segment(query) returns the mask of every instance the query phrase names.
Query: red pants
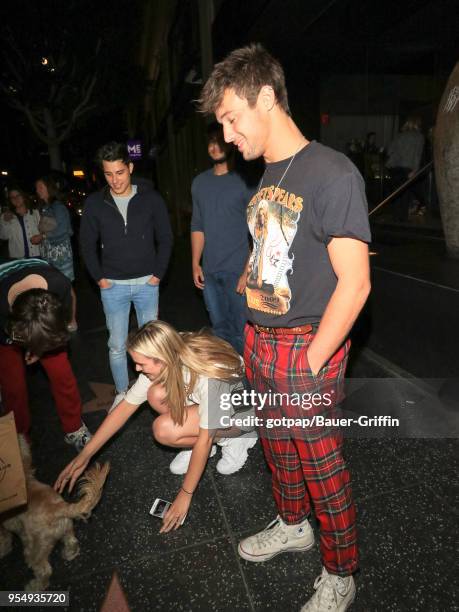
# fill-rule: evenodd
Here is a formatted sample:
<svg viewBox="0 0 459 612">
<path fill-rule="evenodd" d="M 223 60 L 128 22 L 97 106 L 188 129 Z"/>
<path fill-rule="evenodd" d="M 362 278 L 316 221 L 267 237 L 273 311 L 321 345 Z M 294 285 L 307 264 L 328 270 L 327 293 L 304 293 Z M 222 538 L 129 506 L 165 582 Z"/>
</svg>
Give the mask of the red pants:
<svg viewBox="0 0 459 612">
<path fill-rule="evenodd" d="M 40 361 L 47 374 L 61 423 L 64 433 L 74 432 L 81 427 L 81 401 L 76 381 L 66 351 L 45 354 Z M 14 411 L 16 425 L 18 433 L 27 434 L 30 428 L 30 416 L 28 404 L 28 397 L 24 357 L 22 349 L 14 345 L 0 345 L 0 385 L 2 400 L 7 412 Z"/>
<path fill-rule="evenodd" d="M 292 424 L 319 417 L 336 416 L 337 407 L 334 398 L 342 398 L 342 386 L 349 347 L 349 342 L 342 346 L 316 376 L 312 374 L 307 361 L 307 350 L 313 338 L 313 334 L 303 335 L 275 336 L 264 333 L 256 333 L 253 327 L 247 325 L 244 358 L 247 377 L 254 391 L 273 397 L 273 402 L 256 411 L 263 423 L 259 430 L 260 437 L 266 459 L 272 473 L 272 490 L 280 516 L 288 524 L 298 524 L 308 516 L 313 508 L 320 525 L 320 544 L 323 563 L 330 573 L 343 576 L 352 574 L 357 569 L 357 549 L 355 516 L 350 477 L 342 455 L 342 433 L 334 428 Z M 325 399 L 314 406 L 307 400 L 313 397 L 318 400 L 319 396 Z M 305 402 L 299 405 L 298 398 Z"/>
</svg>

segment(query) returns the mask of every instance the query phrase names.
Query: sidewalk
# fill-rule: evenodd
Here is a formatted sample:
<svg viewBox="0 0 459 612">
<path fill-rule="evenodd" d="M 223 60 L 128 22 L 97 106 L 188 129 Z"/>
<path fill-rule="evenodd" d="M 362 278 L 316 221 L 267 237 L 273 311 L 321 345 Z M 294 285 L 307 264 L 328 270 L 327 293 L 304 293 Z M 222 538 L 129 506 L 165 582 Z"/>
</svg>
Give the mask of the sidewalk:
<svg viewBox="0 0 459 612">
<path fill-rule="evenodd" d="M 243 537 L 263 528 L 276 516 L 268 472 L 259 443 L 250 452 L 245 468 L 231 476 L 222 476 L 214 469 L 219 456 L 211 458 L 184 525 L 176 532 L 159 536 L 160 522 L 148 513 L 155 498 L 174 499 L 183 478 L 171 474 L 168 467 L 174 452 L 151 441 L 152 410 L 143 406 L 127 425 L 100 453 L 98 461 L 111 460 L 111 469 L 101 501 L 88 522 L 75 524 L 82 553 L 72 562 L 63 561 L 58 547 L 50 557 L 54 571 L 49 590 L 70 590 L 70 610 L 87 612 L 99 610 L 115 568 L 132 612 L 165 611 L 297 611 L 311 595 L 314 579 L 320 572 L 317 523 L 312 523 L 317 543 L 309 553 L 284 553 L 265 563 L 252 564 L 239 558 L 236 544 Z M 458 609 L 452 588 L 457 576 L 455 538 L 457 530 L 458 455 L 456 439 L 359 438 L 347 439 L 345 453 L 352 473 L 361 551 L 361 569 L 357 579 L 357 598 L 351 609 L 356 612 L 436 612 Z M 89 382 L 110 384 L 104 324 L 97 293 L 82 276 L 77 285 L 80 330 L 72 341 L 72 359 L 85 402 L 93 397 Z M 37 367 L 31 374 L 33 425 L 33 452 L 38 478 L 50 484 L 75 453 L 64 444 L 45 378 Z M 180 329 L 198 329 L 208 322 L 201 297 L 192 285 L 188 244 L 179 242 L 167 283 L 160 297 L 160 316 Z M 30 577 L 19 542 L 15 537 L 14 551 L 0 562 L 0 588 L 20 590 Z M 351 371 L 356 379 L 393 377 L 384 364 L 363 351 L 355 351 Z M 385 405 L 377 384 L 358 396 L 370 413 L 376 403 Z M 94 431 L 106 415 L 102 410 L 84 415 L 89 428 Z"/>
</svg>

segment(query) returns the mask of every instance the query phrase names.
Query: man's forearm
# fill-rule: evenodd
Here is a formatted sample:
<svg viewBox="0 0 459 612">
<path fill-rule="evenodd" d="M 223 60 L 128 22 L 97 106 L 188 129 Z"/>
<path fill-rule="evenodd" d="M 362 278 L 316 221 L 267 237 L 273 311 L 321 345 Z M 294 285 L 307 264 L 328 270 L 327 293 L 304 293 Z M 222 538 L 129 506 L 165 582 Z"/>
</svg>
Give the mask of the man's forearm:
<svg viewBox="0 0 459 612">
<path fill-rule="evenodd" d="M 166 273 L 169 263 L 172 250 L 173 242 L 173 238 L 171 234 L 164 237 L 158 244 L 157 255 L 154 268 L 153 273 L 157 278 L 162 279 Z"/>
<path fill-rule="evenodd" d="M 81 250 L 83 259 L 86 267 L 90 275 L 95 281 L 95 282 L 99 282 L 103 277 L 103 273 L 101 264 L 97 250 L 97 248 L 90 248 L 86 244 L 84 248 L 81 244 Z"/>
<path fill-rule="evenodd" d="M 332 295 L 321 320 L 319 328 L 308 350 L 308 358 L 312 371 L 317 373 L 336 351 L 346 338 L 365 303 L 370 291 L 370 282 L 364 278 L 361 282 L 350 284 L 345 281 L 338 281 L 337 287 Z"/>
<path fill-rule="evenodd" d="M 368 250 L 367 244 L 361 241 L 346 237 L 336 237 L 331 240 L 327 248 L 333 270 L 337 278 L 337 284 L 324 312 L 317 332 L 308 350 L 308 361 L 313 373 L 317 373 L 336 351 L 346 338 L 363 306 L 368 296 L 370 289 L 370 274 Z"/>
<path fill-rule="evenodd" d="M 92 278 L 97 282 L 103 277 L 103 273 L 98 251 L 99 232 L 96 226 L 96 221 L 85 211 L 81 220 L 80 237 L 80 247 L 82 256 L 87 269 Z"/>
<path fill-rule="evenodd" d="M 156 209 L 155 224 L 155 233 L 157 248 L 157 252 L 155 260 L 155 265 L 152 271 L 157 278 L 162 279 L 166 272 L 168 267 L 173 245 L 173 234 L 167 209 L 164 201 L 160 198 Z"/>
<path fill-rule="evenodd" d="M 192 267 L 199 265 L 201 260 L 202 254 L 204 249 L 205 239 L 204 232 L 198 231 L 192 231 L 191 234 L 192 263 Z"/>
</svg>

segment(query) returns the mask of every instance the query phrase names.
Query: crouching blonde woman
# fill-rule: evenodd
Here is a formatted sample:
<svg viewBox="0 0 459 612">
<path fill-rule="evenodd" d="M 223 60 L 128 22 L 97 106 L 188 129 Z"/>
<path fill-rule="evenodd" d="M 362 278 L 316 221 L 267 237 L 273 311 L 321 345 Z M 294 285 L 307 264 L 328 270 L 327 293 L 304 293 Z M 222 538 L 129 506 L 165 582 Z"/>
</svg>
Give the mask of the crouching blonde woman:
<svg viewBox="0 0 459 612">
<path fill-rule="evenodd" d="M 140 376 L 123 399 L 109 414 L 81 453 L 67 465 L 56 480 L 55 489 L 61 492 L 68 483 L 70 492 L 77 479 L 86 468 L 92 456 L 120 429 L 143 402 L 148 401 L 150 405 L 159 415 L 153 422 L 153 436 L 160 443 L 168 446 L 187 449 L 178 453 L 170 465 L 171 471 L 176 474 L 186 474 L 182 486 L 164 519 L 161 531 L 166 532 L 179 527 L 189 508 L 193 494 L 204 471 L 208 457 L 215 455 L 214 439 L 222 448 L 222 457 L 217 465 L 217 470 L 224 474 L 233 473 L 243 466 L 248 456 L 247 450 L 256 444 L 256 433 L 229 427 L 232 413 L 227 402 L 218 401 L 222 398 L 228 398 L 231 392 L 241 388 L 243 366 L 240 357 L 228 343 L 212 335 L 192 332 L 179 333 L 164 321 L 152 321 L 141 328 L 128 340 L 128 351 Z M 238 418 L 251 414 L 251 409 L 247 408 Z"/>
</svg>

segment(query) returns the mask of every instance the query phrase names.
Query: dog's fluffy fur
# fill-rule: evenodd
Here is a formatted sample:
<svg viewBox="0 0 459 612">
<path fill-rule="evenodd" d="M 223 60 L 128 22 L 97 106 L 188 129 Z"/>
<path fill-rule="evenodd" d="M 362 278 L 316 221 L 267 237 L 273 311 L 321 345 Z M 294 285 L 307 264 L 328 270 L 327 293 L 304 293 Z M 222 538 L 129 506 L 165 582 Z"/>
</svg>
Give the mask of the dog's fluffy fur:
<svg viewBox="0 0 459 612">
<path fill-rule="evenodd" d="M 82 479 L 80 487 L 80 499 L 75 503 L 68 503 L 50 486 L 40 482 L 34 476 L 30 450 L 25 440 L 20 438 L 20 444 L 26 478 L 28 503 L 25 509 L 2 522 L 0 516 L 0 559 L 9 553 L 12 547 L 12 533 L 17 534 L 22 541 L 26 563 L 34 571 L 34 577 L 24 588 L 29 591 L 41 591 L 47 588 L 52 571 L 49 561 L 49 555 L 58 541 L 62 540 L 63 546 L 62 557 L 67 560 L 72 560 L 79 554 L 79 544 L 74 533 L 72 519 L 87 519 L 100 499 L 103 486 L 110 468 L 109 462 L 101 466 L 97 464 L 90 468 Z"/>
</svg>

